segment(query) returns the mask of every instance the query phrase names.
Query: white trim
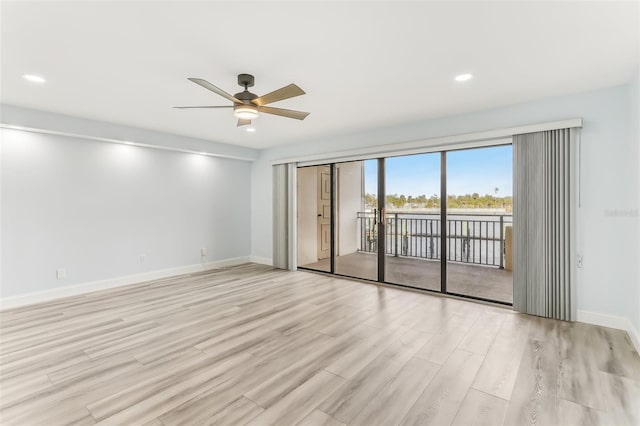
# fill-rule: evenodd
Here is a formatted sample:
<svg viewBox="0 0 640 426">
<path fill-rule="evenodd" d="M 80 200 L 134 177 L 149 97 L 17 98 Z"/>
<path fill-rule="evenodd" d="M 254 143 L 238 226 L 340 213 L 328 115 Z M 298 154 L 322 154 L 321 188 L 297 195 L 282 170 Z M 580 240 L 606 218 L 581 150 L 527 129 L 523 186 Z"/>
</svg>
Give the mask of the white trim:
<svg viewBox="0 0 640 426">
<path fill-rule="evenodd" d="M 44 291 L 36 292 L 10 297 L 0 299 L 0 310 L 3 310 L 57 299 L 72 296 L 123 286 L 164 278 L 208 270 L 250 262 L 252 258 L 248 256 L 232 258 L 198 264 L 183 266 L 165 269 L 95 281 L 62 287 Z"/>
<path fill-rule="evenodd" d="M 257 256 L 250 256 L 250 262 L 260 264 L 271 266 L 273 266 L 273 262 L 272 258 L 263 257 Z"/>
<path fill-rule="evenodd" d="M 297 220 L 292 219 L 297 217 L 297 169 L 296 164 L 292 164 L 288 164 L 288 171 L 287 175 L 288 179 L 288 195 L 287 199 L 288 207 L 288 234 L 289 238 L 288 245 L 288 266 L 290 271 L 297 271 Z"/>
<path fill-rule="evenodd" d="M 601 326 L 623 330 L 627 332 L 638 353 L 640 353 L 640 334 L 633 324 L 628 318 L 624 317 L 600 313 L 581 310 L 577 310 L 577 321 Z"/>
<path fill-rule="evenodd" d="M 0 123 L 0 128 L 45 134 L 90 140 L 111 143 L 130 145 L 142 147 L 169 151 L 194 154 L 252 162 L 258 160 L 255 158 L 244 157 L 225 154 L 220 154 L 209 152 L 190 150 L 136 142 L 117 139 L 107 138 L 87 135 L 46 129 L 28 127 L 12 125 L 4 123 Z"/>
<path fill-rule="evenodd" d="M 443 150 L 443 148 L 456 149 L 470 148 L 511 143 L 510 139 L 513 135 L 568 128 L 582 127 L 583 123 L 582 117 L 565 120 L 520 126 L 454 135 L 403 142 L 379 145 L 362 148 L 296 157 L 273 160 L 272 164 L 300 163 L 299 166 L 306 166 L 315 165 L 328 162 L 361 160 L 380 157 L 382 155 L 404 155 L 424 153 Z"/>
<path fill-rule="evenodd" d="M 467 142 L 444 144 L 435 144 L 409 149 L 397 149 L 397 145 L 403 145 L 404 143 L 393 145 L 383 145 L 371 147 L 367 150 L 368 154 L 360 154 L 343 156 L 341 151 L 336 152 L 329 158 L 325 157 L 309 161 L 303 161 L 296 164 L 301 167 L 327 164 L 330 162 L 344 162 L 364 160 L 375 159 L 382 157 L 391 157 L 411 155 L 472 148 L 478 148 L 512 144 L 512 137 L 504 138 L 484 140 L 479 140 Z M 381 147 L 388 147 L 381 150 L 377 149 Z"/>
</svg>

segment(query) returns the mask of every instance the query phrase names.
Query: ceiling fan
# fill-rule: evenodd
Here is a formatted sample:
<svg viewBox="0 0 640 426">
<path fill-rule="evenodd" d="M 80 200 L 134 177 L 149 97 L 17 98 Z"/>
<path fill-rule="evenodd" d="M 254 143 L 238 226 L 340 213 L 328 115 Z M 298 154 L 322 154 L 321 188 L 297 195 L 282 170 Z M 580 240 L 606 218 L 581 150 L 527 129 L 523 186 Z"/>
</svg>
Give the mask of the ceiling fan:
<svg viewBox="0 0 640 426">
<path fill-rule="evenodd" d="M 260 113 L 272 114 L 295 119 L 304 120 L 310 113 L 266 106 L 268 104 L 305 94 L 301 88 L 294 84 L 290 84 L 260 97 L 248 91 L 248 87 L 254 86 L 254 76 L 249 74 L 238 74 L 238 84 L 244 88 L 244 91 L 232 95 L 219 88 L 205 80 L 198 78 L 187 78 L 191 81 L 233 102 L 233 105 L 223 106 L 187 106 L 173 107 L 180 109 L 205 108 L 233 108 L 235 117 L 238 118 L 237 126 L 251 125 L 251 121 L 257 119 Z"/>
</svg>

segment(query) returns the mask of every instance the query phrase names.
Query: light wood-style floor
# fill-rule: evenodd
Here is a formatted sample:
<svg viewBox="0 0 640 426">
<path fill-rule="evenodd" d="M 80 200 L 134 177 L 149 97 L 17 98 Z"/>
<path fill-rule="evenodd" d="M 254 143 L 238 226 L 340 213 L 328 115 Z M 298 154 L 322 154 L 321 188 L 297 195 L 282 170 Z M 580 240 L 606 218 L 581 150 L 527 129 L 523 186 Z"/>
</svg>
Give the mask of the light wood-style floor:
<svg viewBox="0 0 640 426">
<path fill-rule="evenodd" d="M 204 424 L 253 425 L 447 425 L 451 424 L 632 425 L 640 423 L 640 358 L 623 331 L 520 315 L 503 308 L 302 272 L 292 273 L 250 264 L 232 268 L 150 282 L 2 312 L 1 318 L 1 425 L 135 425 L 200 425 Z"/>
</svg>

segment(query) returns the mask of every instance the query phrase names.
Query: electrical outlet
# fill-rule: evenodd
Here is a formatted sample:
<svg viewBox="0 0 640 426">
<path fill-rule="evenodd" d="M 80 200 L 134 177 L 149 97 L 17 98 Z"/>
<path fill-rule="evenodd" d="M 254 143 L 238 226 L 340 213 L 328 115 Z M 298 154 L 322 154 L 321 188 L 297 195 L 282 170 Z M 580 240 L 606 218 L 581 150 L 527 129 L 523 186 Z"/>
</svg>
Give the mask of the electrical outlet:
<svg viewBox="0 0 640 426">
<path fill-rule="evenodd" d="M 143 254 L 139 256 L 139 262 L 140 264 L 144 264 L 145 262 L 146 255 Z"/>
<path fill-rule="evenodd" d="M 207 249 L 205 248 L 201 248 L 201 256 L 206 256 L 207 254 Z"/>
<path fill-rule="evenodd" d="M 60 280 L 65 279 L 66 275 L 66 270 L 61 268 L 56 270 L 56 274 L 57 280 Z"/>
<path fill-rule="evenodd" d="M 583 255 L 581 254 L 579 254 L 577 258 L 577 266 L 578 268 L 582 268 L 583 266 Z"/>
</svg>

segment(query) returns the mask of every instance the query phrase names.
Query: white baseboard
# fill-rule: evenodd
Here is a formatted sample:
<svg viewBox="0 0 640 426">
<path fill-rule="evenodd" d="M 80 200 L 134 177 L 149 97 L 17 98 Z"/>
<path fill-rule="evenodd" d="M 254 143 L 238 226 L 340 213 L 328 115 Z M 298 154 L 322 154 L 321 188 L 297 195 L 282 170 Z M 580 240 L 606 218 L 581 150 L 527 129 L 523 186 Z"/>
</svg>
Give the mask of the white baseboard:
<svg viewBox="0 0 640 426">
<path fill-rule="evenodd" d="M 606 314 L 580 310 L 577 310 L 577 321 L 597 325 L 624 330 L 628 333 L 638 353 L 640 353 L 640 334 L 633 324 L 628 318 Z"/>
<path fill-rule="evenodd" d="M 262 257 L 256 256 L 251 256 L 250 259 L 251 262 L 265 265 L 272 266 L 273 266 L 273 262 L 271 258 Z"/>
<path fill-rule="evenodd" d="M 165 269 L 95 281 L 62 287 L 49 290 L 24 294 L 0 299 L 0 310 L 8 309 L 52 300 L 117 287 L 179 275 L 192 273 L 250 262 L 252 261 L 251 256 L 240 257 Z"/>
</svg>

